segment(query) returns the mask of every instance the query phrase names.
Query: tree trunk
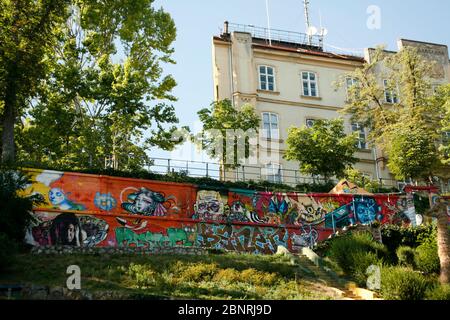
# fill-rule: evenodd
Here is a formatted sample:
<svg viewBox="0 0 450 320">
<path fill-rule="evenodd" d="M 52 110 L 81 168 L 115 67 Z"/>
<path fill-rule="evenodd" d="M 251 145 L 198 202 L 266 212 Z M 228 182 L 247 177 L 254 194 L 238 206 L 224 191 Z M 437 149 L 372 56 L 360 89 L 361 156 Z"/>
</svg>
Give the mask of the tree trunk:
<svg viewBox="0 0 450 320">
<path fill-rule="evenodd" d="M 439 279 L 441 284 L 448 284 L 450 279 L 450 256 L 449 254 L 450 240 L 448 227 L 447 202 L 438 202 L 434 207 L 427 211 L 426 215 L 433 217 L 437 219 L 437 238 L 438 254 L 440 261 L 440 277 Z"/>
<path fill-rule="evenodd" d="M 440 280 L 441 284 L 448 284 L 450 279 L 450 261 L 449 250 L 450 246 L 448 226 L 448 219 L 446 210 L 440 214 L 437 218 L 437 235 L 438 253 L 440 261 Z"/>
<path fill-rule="evenodd" d="M 4 112 L 2 120 L 2 147 L 1 162 L 4 164 L 13 164 L 15 160 L 14 128 L 16 117 L 16 105 L 17 99 L 15 87 L 15 83 L 8 83 L 5 95 Z"/>
</svg>

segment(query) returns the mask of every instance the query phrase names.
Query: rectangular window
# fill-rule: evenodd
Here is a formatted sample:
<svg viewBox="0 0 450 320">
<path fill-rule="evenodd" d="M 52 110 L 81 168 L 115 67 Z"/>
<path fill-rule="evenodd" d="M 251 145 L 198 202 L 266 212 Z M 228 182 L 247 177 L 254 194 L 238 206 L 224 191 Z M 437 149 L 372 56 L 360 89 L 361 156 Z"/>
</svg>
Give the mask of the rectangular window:
<svg viewBox="0 0 450 320">
<path fill-rule="evenodd" d="M 354 132 L 358 132 L 358 138 L 357 147 L 360 149 L 367 149 L 366 134 L 364 127 L 363 127 L 357 123 L 353 123 L 355 124 L 352 124 L 352 131 Z"/>
<path fill-rule="evenodd" d="M 304 96 L 318 97 L 318 93 L 317 78 L 316 74 L 312 72 L 302 72 L 302 91 Z"/>
<path fill-rule="evenodd" d="M 347 100 L 350 100 L 350 90 L 353 86 L 358 85 L 358 80 L 354 78 L 348 77 L 346 79 L 347 98 Z M 356 91 L 355 94 L 356 97 L 358 97 L 360 92 Z"/>
<path fill-rule="evenodd" d="M 274 68 L 267 66 L 259 66 L 259 89 L 262 90 L 275 91 Z"/>
<path fill-rule="evenodd" d="M 278 115 L 276 114 L 267 112 L 262 114 L 263 116 L 263 137 L 270 139 L 279 139 L 279 134 Z"/>
<path fill-rule="evenodd" d="M 265 166 L 266 171 L 267 181 L 274 183 L 282 183 L 282 169 L 281 165 L 273 163 L 270 163 Z"/>
<path fill-rule="evenodd" d="M 384 88 L 385 102 L 387 103 L 394 104 L 399 102 L 397 90 L 395 89 L 390 89 L 388 80 L 383 80 Z"/>
</svg>

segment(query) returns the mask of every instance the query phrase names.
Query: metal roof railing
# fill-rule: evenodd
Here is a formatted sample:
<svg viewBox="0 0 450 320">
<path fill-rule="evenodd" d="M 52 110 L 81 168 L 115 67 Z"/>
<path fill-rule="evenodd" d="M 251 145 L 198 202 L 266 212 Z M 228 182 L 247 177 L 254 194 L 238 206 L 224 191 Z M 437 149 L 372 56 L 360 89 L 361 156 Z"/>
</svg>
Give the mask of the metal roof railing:
<svg viewBox="0 0 450 320">
<path fill-rule="evenodd" d="M 269 40 L 274 41 L 297 44 L 304 46 L 309 46 L 316 47 L 322 49 L 323 47 L 323 37 L 319 35 L 315 35 L 309 36 L 304 33 L 295 32 L 270 28 L 270 30 L 267 28 L 250 25 L 239 24 L 233 23 L 228 23 L 228 32 L 246 32 L 251 34 L 253 38 L 257 38 L 267 40 L 268 43 Z M 309 40 L 310 37 L 311 43 Z"/>
</svg>

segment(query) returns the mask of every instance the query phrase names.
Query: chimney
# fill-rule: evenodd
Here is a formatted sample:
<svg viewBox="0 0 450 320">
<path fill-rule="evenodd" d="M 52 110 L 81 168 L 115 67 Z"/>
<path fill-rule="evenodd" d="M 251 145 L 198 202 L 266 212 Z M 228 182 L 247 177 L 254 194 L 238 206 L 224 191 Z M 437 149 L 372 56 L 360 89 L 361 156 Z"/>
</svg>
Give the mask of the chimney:
<svg viewBox="0 0 450 320">
<path fill-rule="evenodd" d="M 224 23 L 224 34 L 228 34 L 229 33 L 229 29 L 228 27 L 229 23 L 230 22 L 226 21 Z"/>
</svg>

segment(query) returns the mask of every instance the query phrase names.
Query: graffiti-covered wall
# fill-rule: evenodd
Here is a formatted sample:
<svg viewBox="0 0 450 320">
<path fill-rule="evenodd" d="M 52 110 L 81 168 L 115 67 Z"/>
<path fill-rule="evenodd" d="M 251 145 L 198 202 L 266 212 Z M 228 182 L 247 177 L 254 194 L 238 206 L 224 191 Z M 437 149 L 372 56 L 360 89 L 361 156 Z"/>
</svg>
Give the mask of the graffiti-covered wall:
<svg viewBox="0 0 450 320">
<path fill-rule="evenodd" d="M 405 224 L 416 223 L 416 217 L 411 200 L 404 196 L 392 195 L 359 196 L 355 195 L 311 194 L 260 192 L 236 189 L 222 190 L 206 190 L 195 185 L 73 173 L 42 170 L 27 170 L 32 177 L 32 184 L 25 190 L 27 194 L 40 193 L 47 202 L 33 211 L 34 219 L 28 230 L 26 241 L 36 246 L 49 245 L 158 247 L 179 245 L 234 250 L 242 252 L 271 254 L 276 252 L 279 244 L 294 252 L 328 238 L 334 231 L 352 224 L 364 224 L 376 221 L 383 223 Z"/>
</svg>

